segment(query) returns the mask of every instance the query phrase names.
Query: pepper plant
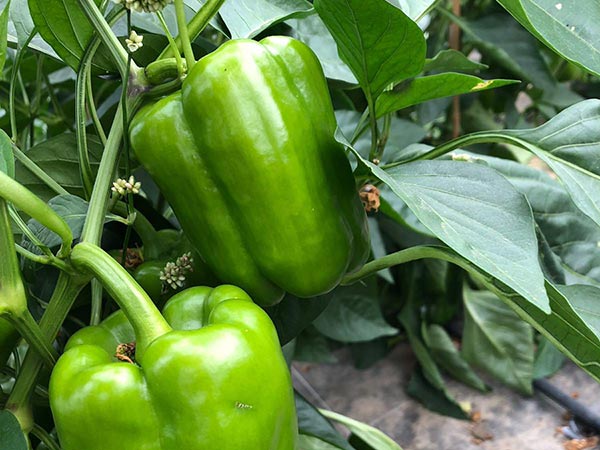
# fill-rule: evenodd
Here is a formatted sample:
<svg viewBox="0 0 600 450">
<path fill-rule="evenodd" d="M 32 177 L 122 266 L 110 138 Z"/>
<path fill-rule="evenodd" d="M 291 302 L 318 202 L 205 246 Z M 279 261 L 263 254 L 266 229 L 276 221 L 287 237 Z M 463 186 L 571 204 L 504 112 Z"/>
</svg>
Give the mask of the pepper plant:
<svg viewBox="0 0 600 450">
<path fill-rule="evenodd" d="M 358 366 L 368 366 L 402 340 L 409 340 L 418 363 L 407 391 L 440 412 L 465 419 L 469 416 L 445 389 L 444 372 L 481 391 L 488 389 L 471 366 L 485 370 L 521 392 L 531 393 L 533 380 L 557 371 L 563 353 L 600 381 L 600 335 L 594 318 L 600 313 L 598 160 L 598 49 L 600 13 L 592 0 L 580 0 L 577 5 L 539 0 L 473 0 L 448 2 L 429 0 L 0 0 L 0 108 L 0 397 L 0 447 L 13 450 L 118 448 L 145 449 L 398 449 L 400 445 L 376 429 L 332 411 L 318 410 L 293 390 L 286 360 L 331 360 L 330 345 L 349 344 Z M 328 420 L 342 423 L 353 435 L 346 441 Z M 460 352 L 450 338 L 461 338 Z"/>
</svg>

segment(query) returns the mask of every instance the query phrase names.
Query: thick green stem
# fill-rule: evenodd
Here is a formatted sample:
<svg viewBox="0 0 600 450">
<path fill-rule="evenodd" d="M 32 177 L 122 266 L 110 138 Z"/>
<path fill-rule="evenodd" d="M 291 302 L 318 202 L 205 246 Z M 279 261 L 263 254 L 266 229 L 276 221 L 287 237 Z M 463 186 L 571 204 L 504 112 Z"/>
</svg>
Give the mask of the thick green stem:
<svg viewBox="0 0 600 450">
<path fill-rule="evenodd" d="M 206 2 L 196 14 L 187 26 L 188 39 L 192 41 L 198 37 L 218 11 L 224 2 L 224 0 L 207 0 Z M 176 56 L 175 54 L 169 45 L 161 54 L 158 59 L 164 59 Z M 176 40 L 178 51 L 181 52 L 182 48 L 182 41 L 181 36 L 178 36 Z M 192 68 L 189 66 L 188 70 Z"/>
<path fill-rule="evenodd" d="M 33 350 L 37 352 L 48 367 L 53 367 L 53 366 L 58 358 L 58 353 L 52 346 L 50 342 L 46 340 L 39 326 L 28 310 L 24 310 L 20 315 L 8 314 L 4 317 L 13 324 L 19 333 L 27 342 Z M 2 296 L 0 296 L 0 302 L 2 302 Z"/>
<path fill-rule="evenodd" d="M 81 243 L 74 248 L 71 256 L 71 260 L 75 267 L 87 270 L 97 278 L 123 311 L 133 327 L 136 335 L 136 358 L 142 359 L 145 351 L 154 340 L 172 330 L 150 298 L 126 270 L 107 253 L 97 246 L 89 243 Z"/>
<path fill-rule="evenodd" d="M 188 27 L 185 15 L 184 0 L 174 0 L 175 7 L 180 41 L 181 41 L 188 71 L 190 71 L 195 63 L 195 59 L 191 45 L 190 37 L 188 31 Z"/>
<path fill-rule="evenodd" d="M 72 231 L 64 220 L 44 202 L 29 190 L 4 173 L 0 171 L 0 197 L 12 203 L 16 207 L 32 217 L 49 229 L 57 234 L 62 239 L 62 245 L 57 256 L 61 257 L 67 257 L 70 251 L 73 238 Z"/>
<path fill-rule="evenodd" d="M 45 313 L 39 323 L 40 328 L 47 341 L 52 342 L 54 339 L 79 293 L 90 279 L 79 276 L 72 276 L 61 272 Z M 43 360 L 37 352 L 27 352 L 17 379 L 5 407 L 14 413 L 20 421 L 22 429 L 26 432 L 32 431 L 33 421 L 28 421 L 26 413 L 29 407 L 30 399 L 36 387 L 36 382 L 39 372 L 43 366 Z"/>
</svg>

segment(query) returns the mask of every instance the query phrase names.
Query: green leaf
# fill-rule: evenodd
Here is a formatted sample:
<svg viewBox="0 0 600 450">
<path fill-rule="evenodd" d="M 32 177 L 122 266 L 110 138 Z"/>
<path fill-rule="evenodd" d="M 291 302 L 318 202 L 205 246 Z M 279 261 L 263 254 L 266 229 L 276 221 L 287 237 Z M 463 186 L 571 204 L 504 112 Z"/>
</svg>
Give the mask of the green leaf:
<svg viewBox="0 0 600 450">
<path fill-rule="evenodd" d="M 371 426 L 332 411 L 320 410 L 323 415 L 328 418 L 336 421 L 342 424 L 350 430 L 354 434 L 361 438 L 367 444 L 378 450 L 402 450 L 401 447 L 385 434 L 381 431 Z"/>
<path fill-rule="evenodd" d="M 88 207 L 88 203 L 81 198 L 73 195 L 59 195 L 50 200 L 48 204 L 59 216 L 63 218 L 72 231 L 74 239 L 78 239 L 81 235 L 84 223 L 87 216 Z M 61 238 L 56 234 L 40 224 L 37 220 L 31 219 L 28 222 L 28 226 L 34 234 L 49 248 L 55 247 L 59 246 L 62 242 Z M 106 221 L 123 221 L 124 219 L 109 213 L 106 217 Z M 36 252 L 36 248 L 30 241 L 24 241 L 23 245 L 31 251 Z"/>
<path fill-rule="evenodd" d="M 454 18 L 464 32 L 466 41 L 471 42 L 486 56 L 490 58 L 495 64 L 503 67 L 518 77 L 531 83 L 535 86 L 548 91 L 556 88 L 558 84 L 550 71 L 548 65 L 540 53 L 537 43 L 533 37 L 506 14 L 495 14 L 485 16 L 475 21 L 467 21 L 463 19 Z"/>
<path fill-rule="evenodd" d="M 433 59 L 427 59 L 423 68 L 423 72 L 473 72 L 489 68 L 488 66 L 469 59 L 467 56 L 460 52 L 455 50 L 442 50 Z"/>
<path fill-rule="evenodd" d="M 373 254 L 373 258 L 379 258 L 387 254 L 383 238 L 379 225 L 378 221 L 372 217 L 368 217 L 368 224 L 369 232 L 371 243 L 371 247 Z M 378 275 L 391 284 L 394 284 L 394 280 L 389 268 L 379 272 Z"/>
<path fill-rule="evenodd" d="M 534 362 L 533 378 L 536 379 L 548 377 L 554 375 L 563 365 L 566 357 L 547 339 L 542 336 L 539 343 Z"/>
<path fill-rule="evenodd" d="M 441 0 L 389 0 L 389 2 L 400 7 L 405 14 L 413 20 L 417 22 L 431 10 Z"/>
<path fill-rule="evenodd" d="M 320 363 L 333 363 L 338 361 L 332 353 L 329 347 L 329 343 L 326 337 L 319 333 L 313 326 L 309 326 L 296 338 L 295 345 L 294 360 L 300 361 Z"/>
<path fill-rule="evenodd" d="M 519 318 L 513 310 L 492 293 L 485 291 L 473 291 L 465 287 L 464 292 L 465 317 L 462 347 L 463 355 L 467 361 L 486 370 L 504 383 L 524 393 L 531 394 L 532 390 L 534 351 L 533 332 L 531 326 Z"/>
<path fill-rule="evenodd" d="M 325 441 L 313 436 L 303 434 L 299 434 L 298 441 L 298 450 L 334 450 L 342 448 L 337 446 L 332 445 Z"/>
<path fill-rule="evenodd" d="M 64 133 L 41 143 L 28 150 L 25 154 L 59 184 L 71 193 L 78 196 L 83 196 L 83 191 L 79 168 L 79 161 L 75 133 Z M 51 189 L 21 163 L 17 161 L 16 166 L 16 179 L 34 193 L 46 201 L 55 196 L 56 192 Z M 92 166 L 96 171 L 104 147 L 96 137 L 88 137 L 88 149 Z"/>
<path fill-rule="evenodd" d="M 368 341 L 383 336 L 393 336 L 399 331 L 387 324 L 383 318 L 377 295 L 353 288 L 338 288 L 334 293 L 332 301 L 319 317 L 314 322 L 315 327 L 324 335 L 332 339 L 342 342 L 355 342 Z"/>
<path fill-rule="evenodd" d="M 532 34 L 549 47 L 569 60 L 586 69 L 600 77 L 600 26 L 600 11 L 596 0 L 579 0 L 575 2 L 552 0 L 497 0 L 505 8 Z"/>
<path fill-rule="evenodd" d="M 596 163 L 600 157 L 600 136 L 597 131 L 600 127 L 600 100 L 591 99 L 579 103 L 565 110 L 541 126 L 533 129 L 523 130 L 510 130 L 498 131 L 499 135 L 514 139 L 514 142 L 529 150 L 545 162 L 557 175 L 579 209 L 593 220 L 596 224 L 600 225 L 600 197 L 595 193 L 600 192 L 600 166 Z"/>
<path fill-rule="evenodd" d="M 27 39 L 34 29 L 34 24 L 29 11 L 27 0 L 11 0 L 10 12 L 9 15 L 10 19 L 9 28 L 9 35 L 13 29 L 16 36 L 16 42 L 21 46 L 23 46 Z M 41 37 L 36 39 L 41 42 Z M 33 44 L 36 38 L 34 38 Z"/>
<path fill-rule="evenodd" d="M 324 310 L 331 300 L 333 293 L 328 293 L 323 295 L 311 298 L 304 298 L 300 299 L 289 294 L 279 303 L 266 309 L 277 330 L 280 341 L 283 346 L 296 337 L 318 317 Z"/>
<path fill-rule="evenodd" d="M 449 397 L 448 393 L 444 390 L 439 389 L 432 385 L 423 374 L 421 368 L 417 366 L 410 379 L 407 388 L 407 393 L 425 406 L 429 410 L 451 417 L 462 420 L 469 420 L 469 416 L 453 398 Z"/>
<path fill-rule="evenodd" d="M 475 76 L 457 73 L 445 73 L 412 79 L 395 86 L 393 90 L 382 93 L 376 103 L 376 111 L 378 118 L 391 113 L 410 106 L 434 99 L 478 92 L 517 83 L 520 81 L 502 79 L 484 80 Z"/>
<path fill-rule="evenodd" d="M 525 198 L 503 177 L 495 171 L 481 165 L 450 161 L 434 161 L 414 162 L 395 167 L 386 172 L 355 153 L 361 162 L 372 174 L 391 188 L 410 208 L 420 221 L 442 241 L 489 274 L 505 283 L 544 311 L 549 311 L 548 300 L 544 287 L 544 279 L 538 260 L 538 249 L 531 209 Z"/>
<path fill-rule="evenodd" d="M 316 54 L 323 68 L 325 76 L 330 79 L 338 80 L 350 84 L 356 84 L 357 80 L 348 66 L 340 59 L 336 44 L 331 34 L 319 16 L 316 12 L 306 17 L 288 20 L 286 23 L 293 28 L 293 36 L 308 45 Z"/>
<path fill-rule="evenodd" d="M 600 239 L 600 230 L 596 224 L 576 207 L 563 185 L 543 171 L 508 160 L 473 154 L 469 154 L 478 161 L 484 162 L 501 173 L 522 193 L 526 196 L 533 210 L 534 217 L 550 248 L 558 257 L 564 273 L 568 280 L 574 280 L 581 284 L 600 284 L 600 254 L 597 250 Z M 552 261 L 545 261 L 547 265 Z"/>
<path fill-rule="evenodd" d="M 6 60 L 8 30 L 8 26 L 10 6 L 10 0 L 0 0 L 0 74 L 2 73 Z"/>
<path fill-rule="evenodd" d="M 345 441 L 330 423 L 330 422 L 321 415 L 317 409 L 313 406 L 296 391 L 295 396 L 296 409 L 298 420 L 298 429 L 300 434 L 315 437 L 330 444 L 335 448 L 339 448 L 345 450 L 353 450 L 351 446 Z"/>
<path fill-rule="evenodd" d="M 81 57 L 91 40 L 95 30 L 82 7 L 79 0 L 28 0 L 31 15 L 38 31 L 43 38 L 70 67 L 77 71 Z M 96 4 L 100 4 L 102 0 L 94 0 Z"/>
<path fill-rule="evenodd" d="M 15 168 L 13 151 L 12 146 L 12 141 L 8 135 L 4 131 L 0 129 L 0 171 L 3 172 L 12 177 L 14 177 Z"/>
<path fill-rule="evenodd" d="M 18 421 L 14 415 L 9 410 L 0 410 L 0 448 L 8 450 L 28 450 L 28 443 L 26 437 L 22 431 Z"/>
<path fill-rule="evenodd" d="M 423 34 L 419 27 L 399 9 L 393 6 L 384 0 L 374 0 L 367 2 L 363 0 L 315 0 L 314 4 L 315 8 L 337 43 L 340 56 L 353 72 L 368 97 L 375 98 L 390 84 L 415 76 L 421 71 L 424 63 L 426 46 Z"/>
<path fill-rule="evenodd" d="M 307 0 L 237 0 L 233 1 L 229 0 L 224 3 L 219 12 L 223 20 L 231 33 L 232 39 L 241 38 L 251 38 L 273 25 L 291 18 L 304 15 L 308 13 L 312 10 L 312 6 Z"/>
<path fill-rule="evenodd" d="M 455 346 L 446 331 L 441 326 L 434 324 L 427 326 L 423 323 L 422 334 L 425 342 L 435 362 L 453 377 L 467 385 L 486 392 L 488 388 L 485 384 L 469 366 Z"/>
</svg>

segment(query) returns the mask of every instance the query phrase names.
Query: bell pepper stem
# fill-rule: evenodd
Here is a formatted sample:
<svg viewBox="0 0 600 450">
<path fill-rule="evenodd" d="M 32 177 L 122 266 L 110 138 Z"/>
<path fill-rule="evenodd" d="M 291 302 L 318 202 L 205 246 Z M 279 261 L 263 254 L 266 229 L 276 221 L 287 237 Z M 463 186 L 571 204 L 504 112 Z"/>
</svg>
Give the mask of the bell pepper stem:
<svg viewBox="0 0 600 450">
<path fill-rule="evenodd" d="M 217 13 L 224 2 L 224 0 L 207 0 L 201 8 L 192 19 L 187 26 L 188 39 L 192 41 L 203 31 L 210 21 Z M 169 44 L 157 59 L 160 60 L 175 56 L 173 50 Z M 179 35 L 176 40 L 178 51 L 182 50 L 182 39 Z"/>
<path fill-rule="evenodd" d="M 184 0 L 174 0 L 179 34 L 181 41 L 188 71 L 192 69 L 192 68 L 195 63 L 195 59 L 191 45 L 190 37 L 188 32 L 188 28 L 187 21 L 185 15 Z"/>
<path fill-rule="evenodd" d="M 163 15 L 161 11 L 158 11 L 156 14 L 162 26 L 169 43 L 169 45 L 174 55 L 176 62 L 177 66 L 178 76 L 181 77 L 184 75 L 185 67 L 178 48 L 177 44 L 174 39 L 167 25 Z"/>
<path fill-rule="evenodd" d="M 62 245 L 57 256 L 63 258 L 69 255 L 73 238 L 72 231 L 65 221 L 53 210 L 44 202 L 29 190 L 6 174 L 0 171 L 0 197 L 10 202 L 17 207 L 49 229 L 57 234 L 62 239 Z M 11 251 L 14 251 L 14 243 Z"/>
<path fill-rule="evenodd" d="M 80 243 L 72 250 L 71 261 L 75 267 L 86 270 L 96 277 L 121 308 L 132 325 L 136 336 L 136 358 L 141 360 L 146 349 L 155 339 L 168 332 L 171 328 L 146 293 L 125 269 L 107 253 L 98 246 L 88 243 Z"/>
</svg>

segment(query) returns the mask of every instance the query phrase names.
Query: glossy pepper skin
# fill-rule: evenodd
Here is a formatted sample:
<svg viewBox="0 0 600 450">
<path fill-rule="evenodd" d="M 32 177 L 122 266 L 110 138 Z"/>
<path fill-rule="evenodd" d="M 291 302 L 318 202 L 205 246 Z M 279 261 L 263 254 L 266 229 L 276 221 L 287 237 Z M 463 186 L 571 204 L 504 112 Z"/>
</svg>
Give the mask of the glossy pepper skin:
<svg viewBox="0 0 600 450">
<path fill-rule="evenodd" d="M 260 41 L 244 40 L 229 41 L 196 63 L 184 83 L 181 91 L 145 107 L 134 117 L 130 131 L 131 142 L 137 158 L 157 183 L 172 207 L 186 234 L 219 279 L 243 287 L 260 305 L 276 304 L 287 291 L 299 297 L 312 297 L 332 290 L 346 273 L 357 270 L 369 255 L 369 246 L 365 212 L 357 194 L 350 166 L 342 147 L 334 138 L 336 122 L 324 75 L 316 57 L 306 45 L 289 37 L 273 36 Z"/>
<path fill-rule="evenodd" d="M 122 312 L 115 313 L 98 326 L 84 328 L 73 335 L 52 374 L 50 382 L 50 401 L 62 450 L 292 450 L 296 448 L 297 428 L 291 380 L 273 324 L 261 308 L 254 304 L 245 292 L 235 286 L 223 285 L 216 288 L 194 287 L 181 292 L 170 299 L 162 313 L 174 330 L 159 337 L 147 346 L 140 366 L 127 362 L 116 362 L 114 357 L 117 344 L 133 342 L 134 331 Z"/>
</svg>

